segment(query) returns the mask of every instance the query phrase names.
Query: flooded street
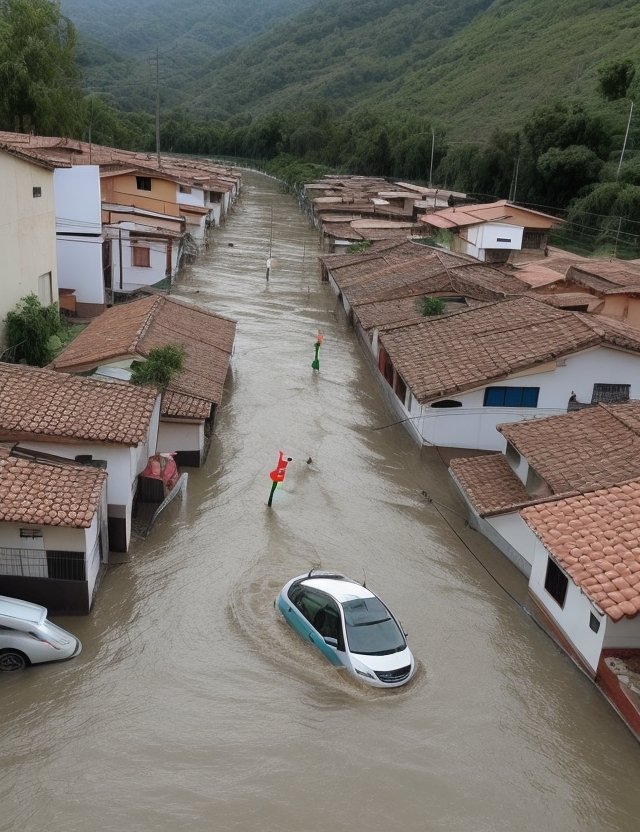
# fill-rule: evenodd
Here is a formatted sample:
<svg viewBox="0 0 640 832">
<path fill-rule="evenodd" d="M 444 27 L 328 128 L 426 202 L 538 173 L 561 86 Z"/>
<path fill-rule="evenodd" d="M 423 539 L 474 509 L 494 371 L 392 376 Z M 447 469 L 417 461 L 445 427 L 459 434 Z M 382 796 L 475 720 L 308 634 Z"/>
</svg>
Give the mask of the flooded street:
<svg viewBox="0 0 640 832">
<path fill-rule="evenodd" d="M 238 330 L 225 397 L 206 467 L 190 470 L 187 497 L 167 508 L 147 540 L 134 543 L 128 562 L 108 568 L 90 616 L 54 619 L 82 638 L 84 650 L 78 659 L 0 677 L 0 830 L 10 832 L 183 832 L 323 832 L 343 830 L 603 832 L 635 832 L 640 826 L 640 747 L 597 690 L 552 643 L 520 605 L 526 602 L 525 581 L 479 534 L 465 527 L 462 509 L 437 451 L 420 452 L 401 427 L 376 429 L 393 422 L 352 332 L 318 267 L 319 240 L 294 201 L 267 177 L 245 173 L 242 196 L 224 227 L 213 232 L 210 250 L 184 272 L 173 293 L 238 320 Z M 365 580 L 402 620 L 420 671 L 406 688 L 384 692 L 358 685 L 317 655 L 276 618 L 272 602 L 284 582 L 315 565 Z M 293 458 L 270 510 L 266 505 L 279 448 Z M 311 369 L 317 329 L 325 331 L 318 374 Z M 271 236 L 273 265 L 269 283 L 264 279 Z"/>
</svg>

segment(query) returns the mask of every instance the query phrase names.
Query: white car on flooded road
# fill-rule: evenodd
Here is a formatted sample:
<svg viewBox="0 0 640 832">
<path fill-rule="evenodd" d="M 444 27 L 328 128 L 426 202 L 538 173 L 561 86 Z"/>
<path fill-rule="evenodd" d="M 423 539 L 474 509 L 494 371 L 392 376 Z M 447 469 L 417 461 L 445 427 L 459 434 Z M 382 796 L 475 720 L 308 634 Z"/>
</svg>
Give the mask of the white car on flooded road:
<svg viewBox="0 0 640 832">
<path fill-rule="evenodd" d="M 396 618 L 378 597 L 364 586 L 340 574 L 311 571 L 307 574 L 296 577 L 287 582 L 277 597 L 275 605 L 286 621 L 303 639 L 312 643 L 333 665 L 344 667 L 358 680 L 372 686 L 386 688 L 403 686 L 413 677 L 416 667 L 414 658 L 407 645 L 404 631 Z"/>
<path fill-rule="evenodd" d="M 0 595 L 0 672 L 8 672 L 21 670 L 31 664 L 47 662 L 75 657 L 81 652 L 82 646 L 79 639 L 47 619 L 47 609 L 42 606 L 14 598 Z"/>
</svg>

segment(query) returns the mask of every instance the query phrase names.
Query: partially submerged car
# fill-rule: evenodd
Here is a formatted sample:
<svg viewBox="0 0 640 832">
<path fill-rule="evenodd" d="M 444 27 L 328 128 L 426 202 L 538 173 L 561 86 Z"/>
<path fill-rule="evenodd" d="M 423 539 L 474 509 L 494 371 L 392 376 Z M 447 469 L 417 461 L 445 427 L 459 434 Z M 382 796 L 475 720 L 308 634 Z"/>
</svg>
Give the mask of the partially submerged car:
<svg viewBox="0 0 640 832">
<path fill-rule="evenodd" d="M 43 606 L 7 596 L 0 595 L 0 672 L 8 672 L 20 670 L 31 664 L 71 658 L 78 655 L 82 648 L 80 641 L 70 633 L 47 620 L 47 609 Z"/>
<path fill-rule="evenodd" d="M 361 682 L 378 687 L 397 687 L 407 683 L 415 673 L 415 661 L 407 645 L 404 631 L 396 618 L 379 598 L 365 586 L 341 574 L 312 571 L 288 581 L 277 597 L 275 605 L 286 621 L 303 639 L 311 642 L 333 665 L 344 667 Z"/>
</svg>

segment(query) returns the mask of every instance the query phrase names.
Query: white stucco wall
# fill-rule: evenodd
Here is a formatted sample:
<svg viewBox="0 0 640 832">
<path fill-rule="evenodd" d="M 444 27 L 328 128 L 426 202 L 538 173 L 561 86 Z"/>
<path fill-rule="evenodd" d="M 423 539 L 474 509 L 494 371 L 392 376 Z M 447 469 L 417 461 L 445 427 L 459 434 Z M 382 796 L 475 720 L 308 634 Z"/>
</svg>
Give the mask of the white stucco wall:
<svg viewBox="0 0 640 832">
<path fill-rule="evenodd" d="M 487 249 L 518 250 L 522 249 L 522 243 L 524 228 L 517 226 L 504 223 L 486 223 L 469 230 L 469 238 L 471 241 L 471 231 L 476 231 L 476 237 L 474 241 L 478 248 L 486 250 Z"/>
<path fill-rule="evenodd" d="M 4 344 L 4 321 L 8 312 L 14 309 L 17 303 L 32 292 L 43 302 L 50 303 L 58 300 L 53 172 L 37 165 L 28 163 L 0 150 L 0 251 L 2 255 L 2 290 L 0 294 L 0 345 Z M 41 196 L 33 197 L 33 188 L 41 188 Z M 51 291 L 42 291 L 44 285 L 49 283 L 50 274 Z"/>
<path fill-rule="evenodd" d="M 529 565 L 533 565 L 538 540 L 531 530 L 517 512 L 511 512 L 493 516 L 485 518 L 486 522 L 492 527 L 503 540 L 517 551 Z"/>
<path fill-rule="evenodd" d="M 150 250 L 150 267 L 140 267 L 131 265 L 133 258 L 131 244 L 129 238 L 129 229 L 127 223 L 122 223 L 121 244 L 117 234 L 111 243 L 112 251 L 112 289 L 116 291 L 132 291 L 142 286 L 151 286 L 165 278 L 166 274 L 166 259 L 167 241 L 160 239 L 151 239 L 147 241 L 141 241 L 141 245 L 148 246 Z M 174 241 L 172 248 L 172 261 L 175 259 L 178 242 Z M 122 250 L 122 274 L 120 268 L 120 250 Z M 172 262 L 172 272 L 174 267 Z"/>
<path fill-rule="evenodd" d="M 483 407 L 485 386 L 475 391 L 448 397 L 463 403 L 461 408 L 435 408 L 424 405 L 421 411 L 424 417 L 413 422 L 427 443 L 444 446 L 504 451 L 507 443 L 495 429 L 497 424 L 553 415 L 566 412 L 570 394 L 575 391 L 578 401 L 591 402 L 594 383 L 631 384 L 630 398 L 640 398 L 640 356 L 604 347 L 597 347 L 571 356 L 549 365 L 546 372 L 516 374 L 486 386 L 540 387 L 538 406 L 534 408 Z M 407 415 L 418 415 L 415 399 Z"/>
<path fill-rule="evenodd" d="M 195 186 L 191 186 L 191 193 L 184 193 L 180 191 L 179 184 L 176 187 L 176 204 L 192 205 L 204 208 L 205 206 L 205 197 L 204 190 Z"/>
<path fill-rule="evenodd" d="M 630 619 L 626 617 L 617 622 L 614 622 L 605 616 L 602 625 L 605 629 L 603 643 L 603 648 L 640 648 L 640 615 L 636 615 L 635 617 Z"/>
<path fill-rule="evenodd" d="M 26 539 L 20 537 L 20 528 L 39 529 L 42 533 L 42 538 L 36 539 L 42 542 L 42 549 L 71 551 L 72 552 L 81 552 L 86 551 L 90 529 L 82 529 L 42 525 L 30 523 L 12 523 L 0 522 L 0 547 L 16 548 L 23 549 L 28 548 L 35 552 L 39 548 L 35 545 L 31 546 L 26 544 Z"/>
<path fill-rule="evenodd" d="M 157 449 L 157 453 L 163 453 L 177 451 L 204 451 L 204 423 L 182 422 L 160 420 L 159 427 Z"/>
<path fill-rule="evenodd" d="M 57 242 L 57 264 L 60 287 L 75 290 L 76 300 L 81 303 L 96 304 L 105 304 L 102 262 L 102 240 L 101 236 L 87 237 L 59 236 Z"/>
<path fill-rule="evenodd" d="M 56 223 L 56 232 L 61 233 L 69 233 L 100 234 L 102 229 L 99 167 L 95 165 L 83 165 L 65 169 L 56 169 L 54 173 L 54 184 Z"/>
<path fill-rule="evenodd" d="M 529 584 L 529 588 L 532 594 L 555 622 L 575 650 L 595 674 L 603 645 L 605 630 L 604 621 L 601 625 L 597 633 L 590 629 L 589 624 L 592 611 L 600 620 L 602 615 L 581 590 L 569 579 L 565 602 L 562 608 L 548 592 L 544 586 L 549 553 L 539 540 L 536 540 L 536 549 Z"/>
</svg>

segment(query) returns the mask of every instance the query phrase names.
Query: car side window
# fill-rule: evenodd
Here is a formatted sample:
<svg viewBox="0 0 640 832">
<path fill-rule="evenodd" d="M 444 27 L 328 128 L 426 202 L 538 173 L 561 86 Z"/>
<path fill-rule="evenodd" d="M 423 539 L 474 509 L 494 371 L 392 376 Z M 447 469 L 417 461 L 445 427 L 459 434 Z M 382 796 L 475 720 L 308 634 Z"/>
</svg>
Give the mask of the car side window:
<svg viewBox="0 0 640 832">
<path fill-rule="evenodd" d="M 302 585 L 298 584 L 290 589 L 288 595 L 291 602 L 308 621 L 312 623 L 317 607 L 313 597 L 315 594 Z"/>
<path fill-rule="evenodd" d="M 344 650 L 344 643 L 340 613 L 337 604 L 331 599 L 327 597 L 321 598 L 322 604 L 316 612 L 312 623 L 315 629 L 324 637 L 328 637 L 336 640 L 338 650 Z"/>
</svg>

